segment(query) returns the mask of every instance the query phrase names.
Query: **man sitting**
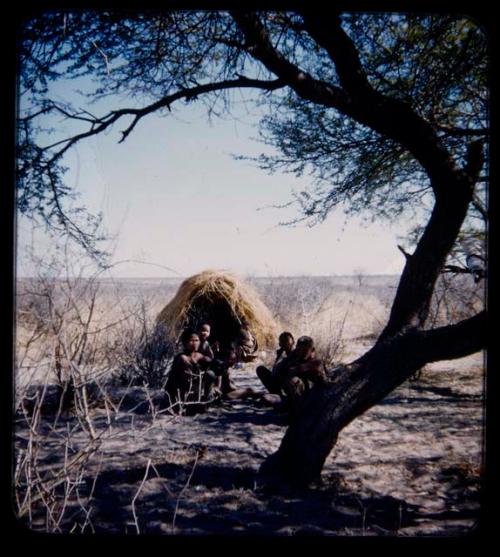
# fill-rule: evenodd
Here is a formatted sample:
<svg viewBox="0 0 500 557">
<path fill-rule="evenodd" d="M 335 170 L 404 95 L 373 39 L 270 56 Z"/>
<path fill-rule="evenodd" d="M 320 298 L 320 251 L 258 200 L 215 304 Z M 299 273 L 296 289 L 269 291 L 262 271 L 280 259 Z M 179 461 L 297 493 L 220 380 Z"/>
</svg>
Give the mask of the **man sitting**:
<svg viewBox="0 0 500 557">
<path fill-rule="evenodd" d="M 235 346 L 238 362 L 249 362 L 255 360 L 257 356 L 254 354 L 258 349 L 258 344 L 256 339 L 250 330 L 248 322 L 242 318 L 239 332 L 236 339 Z"/>
<path fill-rule="evenodd" d="M 285 358 L 275 366 L 274 374 L 278 384 L 283 391 L 290 405 L 292 411 L 294 411 L 301 396 L 314 385 L 328 382 L 322 361 L 315 356 L 314 340 L 308 336 L 302 336 L 297 341 L 296 348 Z"/>
<path fill-rule="evenodd" d="M 269 392 L 274 395 L 279 395 L 281 391 L 281 385 L 275 373 L 277 365 L 285 358 L 289 356 L 292 353 L 295 343 L 293 335 L 289 332 L 284 331 L 280 334 L 278 339 L 279 347 L 276 353 L 276 358 L 272 370 L 270 370 L 264 366 L 258 366 L 256 370 L 256 374 Z"/>
</svg>

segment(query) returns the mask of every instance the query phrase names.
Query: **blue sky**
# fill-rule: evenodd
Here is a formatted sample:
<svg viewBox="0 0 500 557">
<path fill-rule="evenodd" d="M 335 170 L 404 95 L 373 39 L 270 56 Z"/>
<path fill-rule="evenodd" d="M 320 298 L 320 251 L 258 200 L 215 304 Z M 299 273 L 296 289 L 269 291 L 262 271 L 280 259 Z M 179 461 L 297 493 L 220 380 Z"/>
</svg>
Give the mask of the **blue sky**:
<svg viewBox="0 0 500 557">
<path fill-rule="evenodd" d="M 258 110 L 241 103 L 233 110 L 236 118 L 216 119 L 210 125 L 202 107 L 193 103 L 189 105 L 180 104 L 164 117 L 154 114 L 143 119 L 123 144 L 118 144 L 120 130 L 126 126 L 124 121 L 107 134 L 89 139 L 72 149 L 65 161 L 69 168 L 68 181 L 80 195 L 79 203 L 94 211 L 103 210 L 106 229 L 115 235 L 113 261 L 139 260 L 145 263 L 122 263 L 112 270 L 115 276 L 159 277 L 164 276 L 187 276 L 208 268 L 226 269 L 246 275 L 264 276 L 353 274 L 361 270 L 368 274 L 389 274 L 401 272 L 404 260 L 397 248 L 397 235 L 404 233 L 407 223 L 400 223 L 396 227 L 384 222 L 364 227 L 358 218 L 346 219 L 341 210 L 332 212 L 324 222 L 311 228 L 305 225 L 283 226 L 278 225 L 298 215 L 297 208 L 277 209 L 269 206 L 289 202 L 293 190 L 299 191 L 309 182 L 307 177 L 299 178 L 283 173 L 268 175 L 250 162 L 234 160 L 231 154 L 257 155 L 268 148 L 250 138 L 257 136 Z M 18 231 L 19 275 L 32 275 L 32 268 L 24 263 L 25 246 L 31 237 L 31 224 L 21 219 Z M 73 85 L 61 84 L 55 92 L 62 98 L 74 100 Z M 51 241 L 38 232 L 35 236 L 35 250 L 42 251 L 50 248 Z M 127 101 L 107 100 L 100 109 L 121 107 Z M 65 125 L 59 118 L 53 123 L 62 130 Z"/>
</svg>

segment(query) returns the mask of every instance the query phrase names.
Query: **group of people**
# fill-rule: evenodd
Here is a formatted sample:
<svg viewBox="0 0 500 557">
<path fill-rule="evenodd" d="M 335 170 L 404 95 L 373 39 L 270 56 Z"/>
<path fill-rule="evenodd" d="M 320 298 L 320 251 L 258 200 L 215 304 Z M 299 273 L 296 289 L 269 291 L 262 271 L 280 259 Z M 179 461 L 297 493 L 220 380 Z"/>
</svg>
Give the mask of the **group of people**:
<svg viewBox="0 0 500 557">
<path fill-rule="evenodd" d="M 255 359 L 258 343 L 244 320 L 237 336 L 228 347 L 221 347 L 217 341 L 212 342 L 210 338 L 211 332 L 210 324 L 204 323 L 197 329 L 186 329 L 180 336 L 181 350 L 174 358 L 165 386 L 172 408 L 181 409 L 188 405 L 209 404 L 217 399 L 223 398 L 232 399 L 249 397 L 258 398 L 272 405 L 280 405 L 292 411 L 303 394 L 315 384 L 328 382 L 322 361 L 316 357 L 313 339 L 307 336 L 300 337 L 296 344 L 293 335 L 288 332 L 281 333 L 278 340 L 279 347 L 271 370 L 259 365 L 255 372 L 268 392 L 258 392 L 251 388 L 238 388 L 231 379 L 231 370 L 240 362 L 248 362 Z"/>
<path fill-rule="evenodd" d="M 279 396 L 281 403 L 288 404 L 291 411 L 295 408 L 301 396 L 314 385 L 328 382 L 324 364 L 321 359 L 317 358 L 313 339 L 308 336 L 300 336 L 295 346 L 294 336 L 289 332 L 282 332 L 279 337 L 279 345 L 274 364 L 271 370 L 263 366 L 258 366 L 256 370 L 257 375 L 270 394 Z"/>
</svg>

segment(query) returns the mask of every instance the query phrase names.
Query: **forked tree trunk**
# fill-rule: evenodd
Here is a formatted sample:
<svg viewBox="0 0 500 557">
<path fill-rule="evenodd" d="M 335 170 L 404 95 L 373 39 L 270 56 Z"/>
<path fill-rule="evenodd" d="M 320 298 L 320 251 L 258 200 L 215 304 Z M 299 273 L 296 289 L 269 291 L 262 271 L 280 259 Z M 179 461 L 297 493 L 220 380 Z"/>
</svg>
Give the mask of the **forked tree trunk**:
<svg viewBox="0 0 500 557">
<path fill-rule="evenodd" d="M 335 67 L 339 85 L 325 82 L 315 78 L 284 57 L 271 41 L 265 27 L 254 13 L 235 11 L 232 16 L 245 38 L 246 48 L 251 55 L 307 101 L 332 108 L 398 143 L 412 155 L 426 173 L 435 197 L 435 204 L 429 221 L 414 253 L 407 258 L 387 324 L 375 346 L 359 359 L 343 368 L 329 385 L 315 387 L 303 399 L 297 416 L 287 431 L 278 451 L 262 465 L 262 474 L 306 483 L 317 477 L 342 428 L 383 398 L 408 377 L 428 362 L 459 357 L 475 352 L 484 347 L 486 314 L 482 313 L 458 324 L 431 331 L 423 331 L 435 283 L 455 242 L 473 197 L 475 183 L 483 164 L 483 145 L 480 141 L 469 143 L 465 165 L 455 159 L 442 142 L 434 127 L 407 103 L 379 92 L 372 87 L 363 67 L 356 46 L 342 27 L 340 14 L 329 16 L 316 10 L 301 12 L 305 31 L 329 56 Z"/>
<path fill-rule="evenodd" d="M 261 474 L 266 481 L 286 478 L 295 483 L 309 483 L 320 475 L 325 460 L 336 442 L 339 432 L 355 418 L 380 401 L 416 371 L 429 362 L 462 357 L 480 350 L 485 346 L 486 330 L 486 311 L 457 324 L 428 331 L 423 330 L 436 280 L 457 237 L 466 215 L 472 196 L 476 175 L 482 164 L 481 144 L 470 144 L 468 165 L 462 170 L 457 170 L 445 186 L 435 187 L 436 202 L 431 216 L 414 253 L 407 258 L 387 324 L 374 347 L 357 360 L 343 367 L 328 385 L 314 387 L 302 401 L 297 415 L 287 431 L 278 451 L 262 465 Z"/>
<path fill-rule="evenodd" d="M 296 483 L 307 484 L 319 476 L 325 461 L 336 441 L 340 431 L 354 419 L 382 399 L 419 369 L 429 362 L 460 357 L 476 352 L 485 346 L 486 330 L 486 312 L 481 313 L 458 324 L 428 331 L 423 330 L 434 286 L 448 254 L 460 231 L 473 190 L 473 179 L 460 174 L 456 179 L 452 197 L 445 203 L 439 192 L 431 217 L 414 253 L 408 256 L 387 324 L 374 347 L 357 360 L 343 367 L 328 385 L 314 387 L 303 400 L 294 421 L 287 431 L 278 451 L 261 466 L 261 475 L 265 481 L 286 480 Z"/>
<path fill-rule="evenodd" d="M 457 358 L 476 352 L 483 347 L 486 334 L 486 313 L 482 312 L 472 318 L 457 324 L 429 331 L 413 330 L 399 337 L 377 343 L 371 350 L 354 362 L 338 370 L 331 383 L 317 386 L 305 394 L 297 413 L 289 427 L 278 450 L 263 463 L 260 472 L 262 480 L 267 483 L 288 482 L 306 485 L 319 477 L 325 461 L 335 444 L 340 431 L 352 421 L 378 402 L 425 364 L 434 361 Z"/>
</svg>

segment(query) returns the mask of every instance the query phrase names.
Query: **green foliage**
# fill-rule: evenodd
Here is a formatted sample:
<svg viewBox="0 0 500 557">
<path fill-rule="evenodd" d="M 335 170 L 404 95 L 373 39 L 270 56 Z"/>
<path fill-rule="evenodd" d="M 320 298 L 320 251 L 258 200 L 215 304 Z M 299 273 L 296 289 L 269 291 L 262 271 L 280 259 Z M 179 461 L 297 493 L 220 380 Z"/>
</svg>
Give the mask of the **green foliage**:
<svg viewBox="0 0 500 557">
<path fill-rule="evenodd" d="M 290 94 L 270 101 L 273 105 L 261 122 L 261 131 L 266 143 L 277 150 L 275 155 L 261 155 L 257 160 L 260 167 L 269 171 L 283 170 L 299 176 L 306 174 L 312 177 L 310 189 L 296 196 L 304 218 L 314 223 L 325 218 L 333 207 L 344 204 L 348 213 L 366 212 L 372 219 L 401 217 L 402 213 L 429 202 L 431 195 L 429 181 L 419 164 L 398 144 L 355 122 L 336 110 L 308 102 Z M 423 118 L 434 125 L 444 143 L 457 162 L 463 162 L 467 146 L 467 130 L 485 130 L 488 126 L 488 102 L 486 38 L 481 29 L 470 20 L 441 16 L 425 17 L 378 15 L 348 15 L 344 17 L 345 28 L 354 40 L 371 85 L 381 93 L 408 103 Z M 313 54 L 307 68 L 317 79 L 324 79 L 324 62 Z"/>
<path fill-rule="evenodd" d="M 63 138 L 47 147 L 40 147 L 43 116 L 54 112 L 88 127 L 88 136 L 109 128 L 121 116 L 115 111 L 99 118 L 87 111 L 64 106 L 49 97 L 51 81 L 91 77 L 95 87 L 87 92 L 89 103 L 105 96 L 128 97 L 135 108 L 208 83 L 222 83 L 239 77 L 266 80 L 277 78 L 255 59 L 245 37 L 229 13 L 218 11 L 164 11 L 134 12 L 122 11 L 43 12 L 25 24 L 19 44 L 21 65 L 20 83 L 25 109 L 20 115 L 19 142 L 19 210 L 27 216 L 41 216 L 50 227 L 61 228 L 83 241 L 86 231 L 63 208 L 64 199 L 72 195 L 64 180 L 63 154 L 80 138 Z M 275 151 L 257 158 L 257 164 L 267 172 L 281 171 L 310 176 L 310 188 L 294 196 L 300 212 L 296 220 L 306 219 L 311 225 L 325 218 L 334 207 L 341 206 L 349 213 L 363 213 L 375 218 L 393 219 L 430 204 L 432 197 L 429 180 L 419 163 L 400 144 L 354 121 L 338 110 L 299 97 L 289 86 L 270 91 L 256 88 L 252 98 L 263 110 L 260 138 Z M 369 83 L 380 93 L 408 104 L 420 118 L 431 124 L 456 163 L 463 165 L 470 136 L 487 138 L 488 119 L 487 38 L 479 26 L 465 17 L 380 14 L 343 14 L 342 25 L 355 44 Z M 258 15 L 277 53 L 320 82 L 339 87 L 338 70 L 326 51 L 308 34 L 300 14 L 285 12 L 263 12 Z M 208 93 L 183 95 L 184 102 L 203 102 L 210 116 L 230 112 L 233 100 L 232 88 L 221 87 Z M 87 242 L 91 249 L 97 242 L 96 227 Z M 159 112 L 170 110 L 169 102 L 158 107 Z M 484 204 L 485 186 L 477 194 Z"/>
</svg>

